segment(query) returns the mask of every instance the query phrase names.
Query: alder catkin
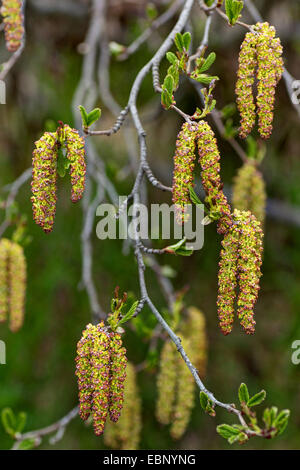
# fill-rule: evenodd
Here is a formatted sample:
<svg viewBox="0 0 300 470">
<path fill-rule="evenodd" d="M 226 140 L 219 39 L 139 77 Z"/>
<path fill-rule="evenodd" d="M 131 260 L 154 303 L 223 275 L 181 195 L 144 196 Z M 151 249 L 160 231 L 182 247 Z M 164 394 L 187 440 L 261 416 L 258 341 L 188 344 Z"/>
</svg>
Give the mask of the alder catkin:
<svg viewBox="0 0 300 470">
<path fill-rule="evenodd" d="M 0 322 L 4 322 L 7 318 L 8 310 L 9 293 L 8 276 L 8 258 L 11 241 L 4 238 L 0 240 Z"/>
<path fill-rule="evenodd" d="M 221 234 L 226 233 L 232 224 L 231 210 L 226 197 L 223 191 L 223 186 L 220 174 L 220 156 L 215 136 L 211 128 L 206 122 L 202 120 L 198 123 L 197 140 L 199 155 L 199 162 L 202 168 L 201 177 L 203 187 L 206 193 L 206 197 L 205 201 L 211 209 L 211 215 L 214 215 L 218 220 L 217 231 Z"/>
<path fill-rule="evenodd" d="M 141 401 L 137 384 L 136 373 L 133 364 L 129 363 L 128 362 L 126 372 L 126 378 L 124 384 L 124 404 L 121 416 L 117 423 L 108 422 L 106 426 L 104 436 L 104 441 L 106 445 L 114 449 L 129 450 L 137 450 L 139 447 L 141 428 Z"/>
<path fill-rule="evenodd" d="M 126 353 L 126 349 L 122 347 L 122 343 L 121 336 L 117 333 L 111 333 L 110 348 L 111 359 L 110 380 L 109 410 L 110 418 L 112 422 L 117 422 L 120 416 L 123 405 L 124 399 L 124 383 L 126 376 L 126 366 L 127 362 Z"/>
<path fill-rule="evenodd" d="M 41 226 L 45 233 L 52 232 L 56 209 L 57 161 L 57 134 L 53 133 L 45 132 L 43 136 L 35 143 L 36 148 L 33 152 L 32 166 L 33 165 L 31 186 L 32 190 L 32 195 L 31 199 L 33 212 L 34 221 Z"/>
<path fill-rule="evenodd" d="M 204 315 L 198 308 L 194 307 L 189 307 L 187 310 L 188 316 L 184 330 L 184 335 L 189 338 L 191 353 L 191 360 L 193 364 L 196 368 L 201 378 L 205 377 L 206 370 L 207 354 L 207 346 L 206 323 Z"/>
<path fill-rule="evenodd" d="M 180 354 L 177 353 L 176 362 L 176 373 L 177 377 L 176 392 L 176 399 L 173 414 L 172 424 L 170 429 L 170 433 L 173 439 L 180 439 L 186 430 L 190 419 L 192 408 L 193 410 L 195 395 L 195 382 L 194 378 L 186 364 L 183 360 Z M 181 336 L 182 344 L 188 356 L 192 358 L 193 356 L 193 352 L 192 345 L 190 340 Z"/>
<path fill-rule="evenodd" d="M 71 193 L 71 198 L 72 202 L 76 202 L 81 199 L 85 188 L 85 180 L 86 170 L 84 140 L 76 129 L 72 129 L 69 125 L 65 125 L 64 129 L 66 140 L 67 157 L 70 162 L 70 171 L 72 192 Z"/>
<path fill-rule="evenodd" d="M 189 189 L 193 184 L 194 179 L 193 174 L 195 158 L 195 151 L 196 129 L 195 124 L 184 123 L 177 137 L 176 144 L 176 149 L 174 157 L 174 161 L 173 184 L 172 188 L 173 196 L 173 202 L 175 205 L 177 223 L 183 223 L 187 218 L 187 214 L 185 214 L 185 205 L 190 204 L 189 193 Z"/>
<path fill-rule="evenodd" d="M 253 94 L 253 86 L 255 78 L 255 73 L 257 65 L 257 59 L 256 46 L 257 38 L 255 33 L 248 32 L 241 46 L 239 57 L 238 79 L 236 85 L 237 105 L 240 115 L 241 120 L 240 123 L 240 137 L 245 138 L 248 136 L 254 126 L 256 117 L 255 110 L 255 106 Z"/>
<path fill-rule="evenodd" d="M 24 19 L 22 11 L 23 4 L 22 0 L 2 0 L 2 4 L 0 12 L 3 17 L 4 28 L 6 44 L 8 51 L 13 52 L 17 51 L 21 46 L 24 33 L 24 27 L 23 25 Z"/>
<path fill-rule="evenodd" d="M 258 64 L 257 77 L 258 81 L 257 90 L 257 100 L 259 132 L 262 138 L 266 139 L 270 137 L 272 131 L 273 113 L 275 97 L 275 92 L 276 86 L 281 77 L 283 72 L 282 49 L 280 39 L 275 37 L 276 32 L 274 27 L 265 22 L 266 23 L 257 23 L 256 27 L 259 33 L 257 40 L 257 58 Z"/>
<path fill-rule="evenodd" d="M 239 233 L 234 224 L 231 229 L 226 233 L 222 242 L 221 241 L 222 247 L 220 255 L 218 279 L 218 292 L 217 305 L 220 329 L 224 335 L 228 335 L 232 331 L 234 319 L 237 279 L 237 269 L 239 240 Z"/>
<path fill-rule="evenodd" d="M 237 304 L 237 314 L 241 325 L 247 334 L 252 334 L 255 332 L 254 307 L 257 300 L 259 288 L 259 282 L 261 275 L 261 271 L 263 244 L 263 233 L 260 222 L 248 211 L 242 211 L 234 210 L 234 219 L 238 221 L 239 239 L 238 267 L 239 285 L 239 294 Z"/>
<path fill-rule="evenodd" d="M 168 424 L 171 422 L 173 410 L 173 406 L 175 401 L 176 385 L 177 372 L 176 367 L 176 354 L 178 354 L 174 345 L 171 341 L 167 340 L 164 344 L 160 356 L 160 368 L 157 379 L 157 386 L 158 396 L 156 404 L 156 416 L 158 421 L 162 424 Z"/>
<path fill-rule="evenodd" d="M 26 285 L 26 262 L 23 249 L 19 244 L 12 242 L 9 249 L 8 268 L 9 290 L 9 309 L 10 313 L 9 320 L 10 331 L 15 332 L 19 330 L 23 324 L 24 318 L 24 308 Z"/>
<path fill-rule="evenodd" d="M 234 209 L 250 211 L 262 224 L 265 218 L 266 198 L 266 193 L 265 184 L 262 175 L 259 170 L 258 170 L 254 161 L 249 160 L 239 169 L 237 174 L 234 179 L 232 199 Z"/>
</svg>

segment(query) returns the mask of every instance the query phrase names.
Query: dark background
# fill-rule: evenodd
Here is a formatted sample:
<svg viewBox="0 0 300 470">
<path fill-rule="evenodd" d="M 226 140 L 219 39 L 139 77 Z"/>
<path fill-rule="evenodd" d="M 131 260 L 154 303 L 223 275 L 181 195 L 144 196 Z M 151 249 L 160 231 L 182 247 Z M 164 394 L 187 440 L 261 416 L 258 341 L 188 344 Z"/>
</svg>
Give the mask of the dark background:
<svg viewBox="0 0 300 470">
<path fill-rule="evenodd" d="M 176 290 L 189 285 L 185 303 L 202 308 L 207 320 L 209 346 L 206 385 L 223 402 L 236 402 L 236 391 L 241 381 L 246 382 L 252 394 L 263 388 L 268 392 L 266 404 L 291 409 L 290 425 L 282 437 L 274 440 L 253 439 L 243 448 L 252 449 L 300 449 L 300 367 L 291 363 L 291 343 L 300 337 L 300 226 L 268 217 L 265 226 L 265 245 L 263 271 L 259 301 L 256 309 L 257 329 L 254 337 L 246 337 L 237 326 L 229 337 L 224 338 L 218 329 L 216 314 L 216 287 L 220 239 L 213 226 L 206 227 L 204 248 L 190 258 L 161 258 L 161 263 L 172 267 L 176 272 L 174 283 Z M 7 406 L 16 411 L 26 411 L 28 415 L 27 430 L 43 427 L 65 415 L 77 402 L 74 362 L 76 344 L 84 327 L 90 320 L 90 309 L 86 293 L 78 288 L 81 275 L 80 233 L 82 225 L 81 205 L 71 205 L 69 198 L 69 185 L 60 181 L 54 233 L 46 235 L 32 222 L 29 182 L 22 188 L 17 199 L 21 212 L 28 215 L 28 231 L 33 240 L 26 248 L 28 279 L 25 325 L 19 333 L 11 334 L 4 323 L 0 328 L 0 338 L 7 343 L 7 365 L 0 366 L 0 409 Z M 1 187 L 13 180 L 30 165 L 34 141 L 43 133 L 48 120 L 61 120 L 73 124 L 71 102 L 81 71 L 82 56 L 78 51 L 78 45 L 83 42 L 88 25 L 89 1 L 69 1 L 28 1 L 26 24 L 27 42 L 24 54 L 7 78 L 7 104 L 0 107 L 0 179 Z M 262 165 L 269 198 L 277 199 L 297 209 L 300 205 L 299 117 L 290 102 L 282 80 L 278 88 L 273 135 L 267 143 L 267 154 Z M 233 419 L 219 408 L 215 419 L 203 414 L 198 404 L 193 413 L 192 421 L 183 439 L 178 443 L 171 440 L 167 428 L 162 428 L 154 419 L 156 390 L 154 385 L 157 369 L 139 374 L 139 382 L 143 404 L 143 425 L 141 447 L 148 449 L 183 448 L 188 449 L 218 449 L 230 447 L 215 432 L 216 425 Z M 154 96 L 149 75 L 142 88 L 138 105 L 156 114 L 146 125 L 151 163 L 158 177 L 167 184 L 171 184 L 174 144 L 181 122 L 175 113 L 159 110 L 159 97 Z M 118 241 L 99 242 L 94 233 L 94 274 L 100 302 L 107 311 L 115 284 L 139 297 L 136 265 L 132 254 L 122 256 L 122 244 Z M 218 54 L 213 70 L 221 79 L 216 88 L 217 105 L 219 109 L 234 101 L 234 86 L 239 46 L 246 31 L 238 25 L 231 30 L 220 18 L 215 18 L 210 38 L 210 49 Z M 264 18 L 275 25 L 284 47 L 285 64 L 292 75 L 300 79 L 300 3 L 291 1 L 255 1 Z M 146 26 L 145 1 L 114 0 L 110 2 L 108 21 L 110 39 L 128 45 Z M 174 23 L 174 19 L 152 36 L 148 44 L 125 62 L 112 61 L 111 78 L 112 91 L 121 105 L 125 105 L 131 85 L 138 71 L 156 49 Z M 129 193 L 133 177 L 120 181 L 119 170 L 127 164 L 128 159 L 121 134 L 110 138 L 93 138 L 99 154 L 107 165 L 107 172 L 121 194 Z M 64 437 L 55 447 L 63 449 L 99 449 L 105 446 L 78 417 L 68 427 Z M 228 186 L 241 162 L 228 143 L 219 139 L 222 156 L 222 176 Z M 143 362 L 148 346 L 129 330 L 125 338 L 129 359 L 135 363 Z M 192 87 L 186 82 L 178 93 L 178 105 L 191 115 L 199 101 Z M 193 15 L 194 45 L 200 42 L 205 16 L 196 7 Z M 160 309 L 166 307 L 151 272 L 148 276 L 151 295 Z M 0 425 L 0 449 L 10 448 L 13 442 Z M 111 125 L 113 118 L 99 100 L 103 113 L 101 128 Z M 150 199 L 156 202 L 169 199 L 149 188 Z M 1 63 L 7 57 L 2 36 L 1 43 Z M 156 2 L 161 12 L 168 2 Z M 46 437 L 41 448 L 51 448 Z M 150 315 L 146 308 L 141 315 Z M 251 22 L 245 14 L 242 20 Z M 237 113 L 233 119 L 238 126 Z"/>
</svg>

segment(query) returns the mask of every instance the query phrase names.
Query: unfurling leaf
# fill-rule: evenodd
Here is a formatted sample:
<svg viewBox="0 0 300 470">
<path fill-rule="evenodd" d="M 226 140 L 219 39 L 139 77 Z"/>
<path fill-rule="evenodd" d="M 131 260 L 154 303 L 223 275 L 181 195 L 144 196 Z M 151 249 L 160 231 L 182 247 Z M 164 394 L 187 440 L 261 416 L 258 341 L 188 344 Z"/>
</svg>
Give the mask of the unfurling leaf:
<svg viewBox="0 0 300 470">
<path fill-rule="evenodd" d="M 196 205 L 202 205 L 202 203 L 198 196 L 197 195 L 193 187 L 191 185 L 189 190 L 190 194 L 190 198 L 192 202 Z"/>
<path fill-rule="evenodd" d="M 246 384 L 242 383 L 241 382 L 238 393 L 240 402 L 241 404 L 243 403 L 247 404 L 249 400 L 249 394 L 248 389 Z"/>
<path fill-rule="evenodd" d="M 118 323 L 118 326 L 122 324 L 123 324 L 131 319 L 134 315 L 139 302 L 137 301 L 135 301 L 132 305 L 127 313 L 122 317 Z"/>
<path fill-rule="evenodd" d="M 258 405 L 263 402 L 266 397 L 266 393 L 265 390 L 262 390 L 262 391 L 256 394 L 248 400 L 247 405 L 249 407 L 257 406 Z"/>
<path fill-rule="evenodd" d="M 175 44 L 179 52 L 183 52 L 184 46 L 183 38 L 182 37 L 181 33 L 177 33 L 174 39 Z"/>
<path fill-rule="evenodd" d="M 216 58 L 216 54 L 213 52 L 211 52 L 205 60 L 204 62 L 201 66 L 199 70 L 200 73 L 207 71 L 211 66 L 214 62 Z"/>
<path fill-rule="evenodd" d="M 218 434 L 220 434 L 220 436 L 226 439 L 231 439 L 229 438 L 237 436 L 240 434 L 240 430 L 239 429 L 229 425 L 225 424 L 220 424 L 222 425 L 218 425 L 216 429 L 217 429 Z"/>
<path fill-rule="evenodd" d="M 166 55 L 167 60 L 173 65 L 177 64 L 178 62 L 178 60 L 175 54 L 171 52 L 167 52 Z"/>
</svg>

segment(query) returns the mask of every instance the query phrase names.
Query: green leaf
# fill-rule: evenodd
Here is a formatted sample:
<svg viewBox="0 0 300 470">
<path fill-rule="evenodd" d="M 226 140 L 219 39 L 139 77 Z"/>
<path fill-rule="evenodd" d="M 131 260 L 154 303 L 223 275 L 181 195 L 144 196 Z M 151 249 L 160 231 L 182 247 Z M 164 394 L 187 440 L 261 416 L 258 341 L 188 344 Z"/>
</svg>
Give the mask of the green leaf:
<svg viewBox="0 0 300 470">
<path fill-rule="evenodd" d="M 183 42 L 185 50 L 188 51 L 191 41 L 191 36 L 190 32 L 185 32 L 182 37 Z"/>
<path fill-rule="evenodd" d="M 173 100 L 172 99 L 166 90 L 163 90 L 161 94 L 161 103 L 164 108 L 169 109 L 172 104 L 173 104 Z"/>
<path fill-rule="evenodd" d="M 192 202 L 196 205 L 202 205 L 202 203 L 198 196 L 197 195 L 193 187 L 191 186 L 190 185 L 189 192 L 190 198 Z"/>
<path fill-rule="evenodd" d="M 15 436 L 16 430 L 16 418 L 14 413 L 11 408 L 6 408 L 2 409 L 1 416 L 2 423 L 6 433 L 13 437 Z"/>
<path fill-rule="evenodd" d="M 230 23 L 232 23 L 231 22 L 233 18 L 233 0 L 225 0 L 225 8 L 226 14 L 228 18 Z"/>
<path fill-rule="evenodd" d="M 78 108 L 79 108 L 81 115 L 82 119 L 83 127 L 88 127 L 88 114 L 85 109 L 81 104 Z"/>
<path fill-rule="evenodd" d="M 266 393 L 265 390 L 262 390 L 262 391 L 256 394 L 248 400 L 247 405 L 249 407 L 257 406 L 258 405 L 263 402 L 266 397 Z"/>
<path fill-rule="evenodd" d="M 200 391 L 199 400 L 200 398 L 200 404 L 204 411 L 206 411 L 206 409 L 208 402 L 208 397 L 206 393 L 202 391 Z"/>
<path fill-rule="evenodd" d="M 70 166 L 70 162 L 66 156 L 66 150 L 62 148 L 59 148 L 58 150 L 57 167 L 57 171 L 60 177 L 64 177 L 66 173 L 66 171 L 69 167 Z"/>
<path fill-rule="evenodd" d="M 113 41 L 109 43 L 109 48 L 110 52 L 113 56 L 117 57 L 121 54 L 125 52 L 126 48 L 124 47 L 125 46 L 116 42 Z"/>
<path fill-rule="evenodd" d="M 89 114 L 88 112 L 87 121 L 87 125 L 88 127 L 92 125 L 95 122 L 101 117 L 101 109 L 99 108 L 94 108 Z"/>
<path fill-rule="evenodd" d="M 240 430 L 232 426 L 225 424 L 223 424 L 216 427 L 217 431 L 223 438 L 228 439 L 234 436 L 238 436 L 240 434 Z"/>
<path fill-rule="evenodd" d="M 27 414 L 24 412 L 20 412 L 18 415 L 17 419 L 16 428 L 16 432 L 21 434 L 26 424 L 27 418 Z"/>
<path fill-rule="evenodd" d="M 118 326 L 122 324 L 123 324 L 131 319 L 134 315 L 139 302 L 140 301 L 135 301 L 132 305 L 129 310 L 121 319 L 118 323 Z"/>
<path fill-rule="evenodd" d="M 172 254 L 184 256 L 189 256 L 193 254 L 193 250 L 192 249 L 188 249 L 185 247 L 186 239 L 187 238 L 183 238 L 183 239 L 176 243 L 176 244 L 169 246 L 165 248 L 165 251 Z"/>
<path fill-rule="evenodd" d="M 286 409 L 280 412 L 274 422 L 274 426 L 277 427 L 281 425 L 284 422 L 289 419 L 290 414 L 290 410 Z"/>
<path fill-rule="evenodd" d="M 266 428 L 270 428 L 271 426 L 271 416 L 270 409 L 268 408 L 266 408 L 263 413 L 263 420 L 266 426 Z"/>
<path fill-rule="evenodd" d="M 207 71 L 215 61 L 216 57 L 216 56 L 215 52 L 211 52 L 207 58 L 205 60 L 202 66 L 200 67 L 199 72 L 201 73 Z"/>
<path fill-rule="evenodd" d="M 167 75 L 164 80 L 163 85 L 163 89 L 165 89 L 171 97 L 172 97 L 174 86 L 174 81 L 172 76 L 171 75 Z"/>
<path fill-rule="evenodd" d="M 174 82 L 173 89 L 174 87 L 174 91 L 178 86 L 179 82 L 179 71 L 177 65 L 171 65 L 168 70 L 168 75 L 172 76 Z"/>
<path fill-rule="evenodd" d="M 166 55 L 167 60 L 173 65 L 177 64 L 178 62 L 178 60 L 175 54 L 171 52 L 167 52 Z"/>
<path fill-rule="evenodd" d="M 219 77 L 215 76 L 210 76 L 206 74 L 198 74 L 194 77 L 196 78 L 192 77 L 193 78 L 199 82 L 204 84 L 208 85 L 214 80 L 219 80 Z"/>
<path fill-rule="evenodd" d="M 174 40 L 176 46 L 179 52 L 183 52 L 184 46 L 183 38 L 182 37 L 181 33 L 177 33 Z"/>
<path fill-rule="evenodd" d="M 146 12 L 147 16 L 150 20 L 154 20 L 157 17 L 158 13 L 156 6 L 151 2 L 152 3 L 148 3 L 146 7 Z"/>
<path fill-rule="evenodd" d="M 35 446 L 35 439 L 33 438 L 28 438 L 30 439 L 26 439 L 21 442 L 18 447 L 18 450 L 29 450 L 34 448 Z"/>
<path fill-rule="evenodd" d="M 241 383 L 238 393 L 239 397 L 240 403 L 248 403 L 249 399 L 249 394 L 248 389 L 245 383 Z"/>
<path fill-rule="evenodd" d="M 186 256 L 191 256 L 193 254 L 193 250 L 192 249 L 188 249 L 184 247 L 185 248 L 181 248 L 177 250 L 176 251 L 175 255 Z"/>
</svg>

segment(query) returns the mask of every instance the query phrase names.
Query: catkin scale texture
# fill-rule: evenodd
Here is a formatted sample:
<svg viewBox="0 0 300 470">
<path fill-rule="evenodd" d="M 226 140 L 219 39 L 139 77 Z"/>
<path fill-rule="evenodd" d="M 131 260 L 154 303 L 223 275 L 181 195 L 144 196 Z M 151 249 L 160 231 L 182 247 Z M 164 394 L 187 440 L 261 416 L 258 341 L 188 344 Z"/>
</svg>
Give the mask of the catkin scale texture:
<svg viewBox="0 0 300 470">
<path fill-rule="evenodd" d="M 0 322 L 4 322 L 7 318 L 8 312 L 9 286 L 8 281 L 8 259 L 10 244 L 11 242 L 8 240 L 3 238 L 0 242 Z"/>
<path fill-rule="evenodd" d="M 32 165 L 33 165 L 31 186 L 32 190 L 32 197 L 31 197 L 33 213 L 33 217 L 36 223 L 42 227 L 45 233 L 52 232 L 56 209 L 57 161 L 57 137 L 56 133 L 45 132 L 43 136 L 39 140 L 34 143 L 36 147 L 33 153 Z"/>
<path fill-rule="evenodd" d="M 194 124 L 184 123 L 178 135 L 176 142 L 176 149 L 174 157 L 174 161 L 173 184 L 172 188 L 173 196 L 173 203 L 175 204 L 176 212 L 176 218 L 178 223 L 182 223 L 186 220 L 187 214 L 185 214 L 185 205 L 190 204 L 189 193 L 189 187 L 192 186 L 194 181 L 193 174 L 195 158 L 195 150 L 196 128 Z"/>
<path fill-rule="evenodd" d="M 176 350 L 174 346 L 170 341 L 166 341 L 163 346 L 160 358 L 160 368 L 157 380 L 157 386 L 158 396 L 156 404 L 156 416 L 158 421 L 162 424 L 170 424 L 172 417 L 173 407 L 175 400 L 176 383 L 177 379 L 176 362 Z"/>
<path fill-rule="evenodd" d="M 76 202 L 81 199 L 84 191 L 85 185 L 86 166 L 85 159 L 84 139 L 81 137 L 76 129 L 73 129 L 69 126 L 65 124 L 64 129 L 66 140 L 67 157 L 70 162 L 70 171 L 72 192 L 71 193 L 71 198 L 72 202 Z"/>
<path fill-rule="evenodd" d="M 13 52 L 17 51 L 21 47 L 22 40 L 24 33 L 24 25 L 23 27 L 24 18 L 22 12 L 22 0 L 2 0 L 2 4 L 0 12 L 3 17 L 4 28 L 6 44 L 8 51 Z"/>
<path fill-rule="evenodd" d="M 124 383 L 126 376 L 126 365 L 127 361 L 126 354 L 126 349 L 122 347 L 122 343 L 121 336 L 117 333 L 112 333 L 111 335 L 110 350 L 111 354 L 110 377 L 110 383 L 109 412 L 111 421 L 117 422 L 120 416 L 123 404 L 124 398 Z"/>
</svg>

